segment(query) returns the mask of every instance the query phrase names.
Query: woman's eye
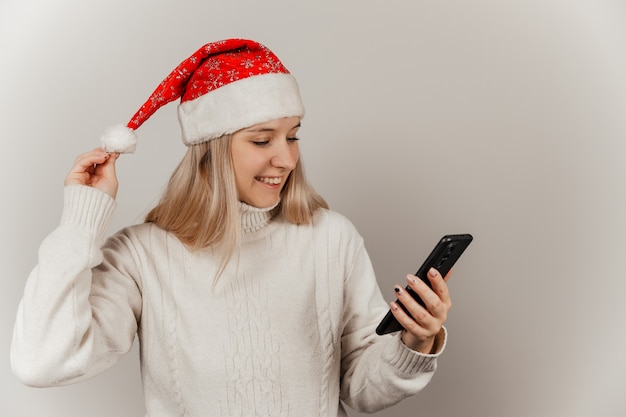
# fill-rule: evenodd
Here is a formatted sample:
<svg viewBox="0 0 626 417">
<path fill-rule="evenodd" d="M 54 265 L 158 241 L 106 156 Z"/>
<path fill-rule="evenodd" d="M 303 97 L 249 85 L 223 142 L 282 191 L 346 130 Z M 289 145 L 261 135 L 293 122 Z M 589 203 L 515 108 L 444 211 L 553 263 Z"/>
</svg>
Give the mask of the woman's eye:
<svg viewBox="0 0 626 417">
<path fill-rule="evenodd" d="M 261 141 L 253 141 L 254 144 L 258 146 L 264 146 L 268 144 L 269 142 L 269 140 L 265 140 Z"/>
<path fill-rule="evenodd" d="M 301 140 L 297 137 L 290 137 L 292 138 L 287 138 L 287 141 L 290 142 L 295 142 L 299 140 Z"/>
</svg>

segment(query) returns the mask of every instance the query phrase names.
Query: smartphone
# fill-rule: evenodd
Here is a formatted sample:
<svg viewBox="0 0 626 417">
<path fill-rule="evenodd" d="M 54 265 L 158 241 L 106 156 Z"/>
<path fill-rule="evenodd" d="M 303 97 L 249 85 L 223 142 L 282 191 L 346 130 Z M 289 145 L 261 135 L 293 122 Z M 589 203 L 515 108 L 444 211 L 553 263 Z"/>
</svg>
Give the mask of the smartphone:
<svg viewBox="0 0 626 417">
<path fill-rule="evenodd" d="M 424 262 L 415 275 L 430 287 L 431 285 L 427 277 L 427 273 L 432 267 L 438 270 L 443 277 L 445 277 L 462 254 L 472 241 L 474 236 L 467 234 L 457 234 L 455 235 L 446 235 L 441 238 Z M 376 329 L 376 334 L 381 335 L 398 331 L 403 330 L 402 326 L 389 310 Z M 406 290 L 420 305 L 426 306 L 420 297 L 407 285 Z M 396 303 L 408 313 L 405 307 L 397 300 Z"/>
</svg>

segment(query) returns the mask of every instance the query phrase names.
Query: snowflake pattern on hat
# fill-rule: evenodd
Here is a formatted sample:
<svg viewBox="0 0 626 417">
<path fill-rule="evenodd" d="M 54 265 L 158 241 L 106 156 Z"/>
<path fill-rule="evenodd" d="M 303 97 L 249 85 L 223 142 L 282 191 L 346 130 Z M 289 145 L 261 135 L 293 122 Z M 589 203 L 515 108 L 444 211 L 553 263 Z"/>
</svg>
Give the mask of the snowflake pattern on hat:
<svg viewBox="0 0 626 417">
<path fill-rule="evenodd" d="M 274 53 L 262 44 L 247 39 L 229 39 L 204 45 L 175 68 L 158 86 L 126 125 L 133 133 L 162 106 L 180 98 L 179 117 L 185 144 L 189 145 L 212 139 L 248 126 L 275 118 L 305 115 L 295 79 Z M 111 151 L 131 152 L 135 150 L 120 150 L 124 146 L 109 133 L 106 138 L 102 138 L 105 149 Z"/>
<path fill-rule="evenodd" d="M 196 99 L 205 94 L 232 82 L 251 76 L 272 73 L 282 73 L 289 74 L 289 72 L 276 56 L 265 46 L 253 41 L 238 39 L 230 39 L 205 45 L 184 61 L 162 81 L 149 98 L 132 118 L 128 125 L 131 129 L 136 129 L 162 106 L 179 98 L 183 102 Z M 247 73 L 243 76 L 239 69 L 248 69 Z"/>
</svg>

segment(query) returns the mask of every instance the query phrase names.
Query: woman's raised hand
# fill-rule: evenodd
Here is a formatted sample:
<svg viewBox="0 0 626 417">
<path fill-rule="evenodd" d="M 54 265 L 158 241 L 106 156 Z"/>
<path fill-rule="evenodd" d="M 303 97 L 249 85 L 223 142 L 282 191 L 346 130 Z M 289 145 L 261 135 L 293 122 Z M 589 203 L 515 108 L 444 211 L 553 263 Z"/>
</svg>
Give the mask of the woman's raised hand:
<svg viewBox="0 0 626 417">
<path fill-rule="evenodd" d="M 73 167 L 65 179 L 65 185 L 84 185 L 93 187 L 102 191 L 108 194 L 115 199 L 118 189 L 118 182 L 115 169 L 115 162 L 120 155 L 117 153 L 106 153 L 102 148 L 98 148 L 78 156 Z"/>
</svg>

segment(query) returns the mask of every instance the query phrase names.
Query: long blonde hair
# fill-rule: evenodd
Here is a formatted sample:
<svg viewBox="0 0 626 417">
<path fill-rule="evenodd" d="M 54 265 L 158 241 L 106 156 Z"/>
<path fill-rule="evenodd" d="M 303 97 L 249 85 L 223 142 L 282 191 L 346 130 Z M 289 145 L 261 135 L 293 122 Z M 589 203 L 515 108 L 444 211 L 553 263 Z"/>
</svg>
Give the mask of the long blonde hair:
<svg viewBox="0 0 626 417">
<path fill-rule="evenodd" d="M 240 212 L 234 173 L 230 151 L 231 135 L 225 135 L 220 138 L 189 146 L 187 152 L 173 173 L 159 202 L 147 215 L 145 221 L 154 223 L 163 229 L 171 232 L 191 250 L 220 246 L 223 252 L 223 268 L 228 261 L 239 242 L 240 224 Z M 319 208 L 328 208 L 328 204 L 307 182 L 300 159 L 289 177 L 281 193 L 281 201 L 274 211 L 274 215 L 280 214 L 286 221 L 295 224 L 308 224 L 312 222 L 314 214 Z"/>
</svg>

